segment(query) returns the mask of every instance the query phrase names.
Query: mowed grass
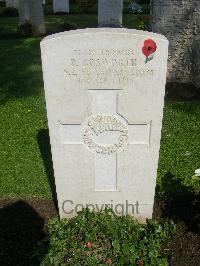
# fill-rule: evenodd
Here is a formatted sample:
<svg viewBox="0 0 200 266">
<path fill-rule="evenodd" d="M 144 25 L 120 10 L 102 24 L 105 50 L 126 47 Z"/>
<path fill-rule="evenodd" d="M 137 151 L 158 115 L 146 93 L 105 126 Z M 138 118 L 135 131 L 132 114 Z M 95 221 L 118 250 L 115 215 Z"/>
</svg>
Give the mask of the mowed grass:
<svg viewBox="0 0 200 266">
<path fill-rule="evenodd" d="M 50 189 L 41 154 L 38 140 L 39 132 L 43 129 L 47 128 L 47 123 L 44 98 L 43 89 L 42 74 L 39 43 L 41 39 L 30 38 L 28 39 L 6 40 L 0 42 L 0 53 L 1 57 L 0 64 L 0 115 L 1 119 L 0 144 L 0 148 L 1 152 L 0 157 L 0 196 L 24 196 L 28 195 L 32 196 L 51 197 Z"/>
<path fill-rule="evenodd" d="M 51 166 L 49 154 L 46 110 L 45 105 L 39 44 L 41 39 L 39 38 L 29 38 L 25 39 L 12 39 L 0 41 L 0 118 L 1 123 L 0 138 L 0 197 L 32 197 L 30 196 L 49 198 L 51 197 L 51 187 L 52 181 Z M 158 173 L 158 185 L 163 190 L 170 189 L 175 192 L 178 187 L 186 187 L 189 189 L 200 190 L 198 182 L 191 179 L 195 169 L 200 168 L 200 140 L 199 136 L 200 122 L 200 102 L 170 102 L 165 104 L 160 157 Z M 46 21 L 47 29 L 50 31 L 56 29 L 56 26 L 65 20 L 76 23 L 81 28 L 97 26 L 97 17 L 95 14 L 89 15 L 77 15 L 73 14 L 69 16 L 47 16 Z M 0 18 L 0 25 L 7 31 L 14 31 L 17 24 L 17 18 Z M 128 14 L 124 21 L 129 28 L 137 28 L 138 18 Z M 175 180 L 176 187 L 173 180 Z"/>
<path fill-rule="evenodd" d="M 65 22 L 74 23 L 77 27 L 78 28 L 91 28 L 98 27 L 98 18 L 97 14 L 71 14 L 69 15 L 46 15 L 45 18 L 45 22 L 46 28 L 48 33 L 56 32 L 59 28 L 60 25 Z M 17 30 L 19 23 L 19 18 L 17 17 L 0 17 L 0 40 L 1 38 L 1 34 L 9 34 L 7 33 L 13 34 L 17 32 Z M 123 17 L 123 21 L 124 27 L 129 28 L 133 28 L 137 29 L 139 28 L 141 24 L 141 20 L 144 20 L 145 24 L 147 21 L 148 17 L 147 15 L 145 19 L 145 16 L 141 15 L 124 14 Z"/>
<path fill-rule="evenodd" d="M 185 102 L 182 101 L 178 102 L 165 102 L 163 123 L 161 144 L 160 153 L 157 182 L 160 190 L 171 194 L 176 193 L 182 193 L 187 191 L 196 192 L 200 192 L 200 177 L 194 177 L 194 173 L 196 169 L 200 168 L 200 102 Z"/>
</svg>

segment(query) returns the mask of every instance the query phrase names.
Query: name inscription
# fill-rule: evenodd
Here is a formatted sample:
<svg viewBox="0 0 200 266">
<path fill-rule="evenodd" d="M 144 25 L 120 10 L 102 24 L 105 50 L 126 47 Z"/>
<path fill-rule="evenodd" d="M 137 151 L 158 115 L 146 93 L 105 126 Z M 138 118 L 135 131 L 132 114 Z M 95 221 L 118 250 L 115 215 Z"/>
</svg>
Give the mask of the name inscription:
<svg viewBox="0 0 200 266">
<path fill-rule="evenodd" d="M 106 83 L 123 85 L 124 84 L 132 84 L 136 77 L 152 76 L 154 74 L 154 70 L 145 66 L 139 65 L 137 58 L 133 49 L 123 49 L 119 50 L 115 49 L 102 49 L 98 50 L 92 49 L 93 50 L 74 50 L 73 52 L 74 56 L 68 59 L 65 65 L 64 73 L 66 77 L 78 82 L 83 85 L 86 85 L 91 83 L 98 84 L 102 84 Z"/>
</svg>

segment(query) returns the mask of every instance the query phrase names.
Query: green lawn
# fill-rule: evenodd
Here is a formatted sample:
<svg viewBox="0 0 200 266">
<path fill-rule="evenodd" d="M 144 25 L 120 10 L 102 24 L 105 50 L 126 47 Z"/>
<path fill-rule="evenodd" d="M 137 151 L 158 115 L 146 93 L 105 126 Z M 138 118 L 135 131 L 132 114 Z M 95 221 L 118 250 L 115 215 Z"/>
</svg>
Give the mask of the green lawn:
<svg viewBox="0 0 200 266">
<path fill-rule="evenodd" d="M 1 197 L 15 196 L 24 197 L 36 196 L 46 198 L 51 197 L 51 189 L 49 183 L 52 184 L 52 174 L 51 165 L 49 159 L 47 124 L 43 86 L 39 43 L 41 38 L 33 38 L 21 39 L 17 39 L 0 40 L 0 113 L 1 117 L 0 144 L 0 193 Z M 200 168 L 200 140 L 199 136 L 200 120 L 200 102 L 167 102 L 165 106 L 159 167 L 158 174 L 158 181 L 159 187 L 163 190 L 170 190 L 175 193 L 179 189 L 186 187 L 200 191 L 199 180 L 191 178 L 195 169 Z M 56 31 L 56 27 L 65 20 L 76 23 L 81 28 L 97 26 L 97 17 L 95 14 L 79 15 L 73 14 L 69 16 L 46 16 L 46 23 L 48 31 Z M 4 31 L 11 32 L 16 30 L 18 18 L 10 18 L 0 17 L 0 26 Z M 133 28 L 138 26 L 138 20 L 137 16 L 129 15 L 125 15 L 124 20 L 125 27 Z"/>
<path fill-rule="evenodd" d="M 58 31 L 59 26 L 64 22 L 68 22 L 73 23 L 77 25 L 77 28 L 98 27 L 98 19 L 97 14 L 71 14 L 69 15 L 49 15 L 45 17 L 45 25 L 46 23 L 47 32 L 54 32 Z M 18 17 L 0 17 L 0 40 L 2 34 L 13 34 L 18 31 L 17 30 L 18 25 L 19 21 Z M 134 28 L 138 29 L 142 23 L 141 21 L 143 16 L 141 15 L 124 14 L 123 21 L 124 27 L 130 28 Z M 145 23 L 147 22 L 147 19 L 144 19 Z"/>
<path fill-rule="evenodd" d="M 199 135 L 200 131 L 200 102 L 166 102 L 165 104 L 163 124 L 161 145 L 158 175 L 158 183 L 161 189 L 170 193 L 180 193 L 187 190 L 200 191 L 200 177 L 192 178 L 196 169 L 200 167 L 200 139 Z"/>
<path fill-rule="evenodd" d="M 43 91 L 42 75 L 39 43 L 41 39 L 28 38 L 30 39 L 5 40 L 0 42 L 0 53 L 1 57 L 0 64 L 0 116 L 1 114 L 0 148 L 1 152 L 0 159 L 1 168 L 0 185 L 1 196 L 8 195 L 13 196 L 38 195 L 36 196 L 46 197 L 51 195 L 46 174 L 37 139 L 38 134 L 42 129 L 47 128 L 46 115 Z"/>
</svg>

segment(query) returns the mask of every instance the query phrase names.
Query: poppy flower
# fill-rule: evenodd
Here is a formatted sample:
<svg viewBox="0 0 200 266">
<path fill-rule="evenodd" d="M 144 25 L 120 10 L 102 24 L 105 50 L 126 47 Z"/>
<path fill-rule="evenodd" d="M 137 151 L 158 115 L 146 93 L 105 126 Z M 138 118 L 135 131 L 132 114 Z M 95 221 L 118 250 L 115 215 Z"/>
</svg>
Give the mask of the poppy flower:
<svg viewBox="0 0 200 266">
<path fill-rule="evenodd" d="M 93 245 L 93 243 L 89 242 L 88 241 L 85 245 L 86 247 L 91 248 Z"/>
<path fill-rule="evenodd" d="M 149 58 L 149 56 L 154 54 L 157 48 L 157 46 L 155 42 L 155 41 L 152 40 L 152 39 L 148 39 L 144 41 L 144 46 L 142 47 L 142 51 L 143 53 L 146 57 L 146 61 L 145 63 L 150 60 L 153 58 Z"/>
<path fill-rule="evenodd" d="M 111 265 L 112 263 L 112 261 L 109 257 L 106 262 L 106 264 Z"/>
</svg>

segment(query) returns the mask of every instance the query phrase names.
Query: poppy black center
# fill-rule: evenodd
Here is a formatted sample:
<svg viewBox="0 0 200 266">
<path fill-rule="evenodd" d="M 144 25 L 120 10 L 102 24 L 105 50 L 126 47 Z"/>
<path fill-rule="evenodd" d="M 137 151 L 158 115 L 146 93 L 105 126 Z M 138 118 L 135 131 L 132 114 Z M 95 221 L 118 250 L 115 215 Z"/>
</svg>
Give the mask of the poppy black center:
<svg viewBox="0 0 200 266">
<path fill-rule="evenodd" d="M 149 46 L 147 49 L 148 51 L 152 50 L 152 47 Z"/>
</svg>

